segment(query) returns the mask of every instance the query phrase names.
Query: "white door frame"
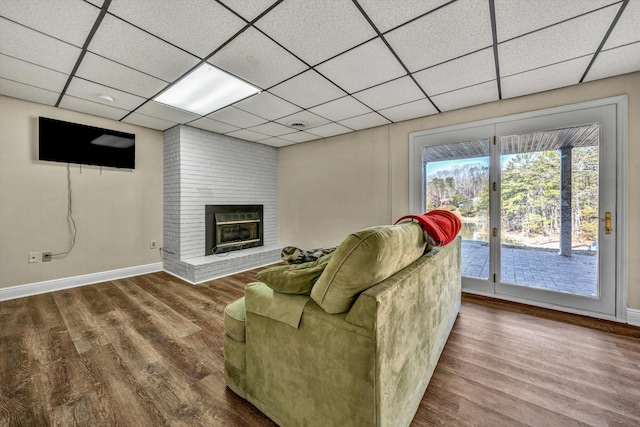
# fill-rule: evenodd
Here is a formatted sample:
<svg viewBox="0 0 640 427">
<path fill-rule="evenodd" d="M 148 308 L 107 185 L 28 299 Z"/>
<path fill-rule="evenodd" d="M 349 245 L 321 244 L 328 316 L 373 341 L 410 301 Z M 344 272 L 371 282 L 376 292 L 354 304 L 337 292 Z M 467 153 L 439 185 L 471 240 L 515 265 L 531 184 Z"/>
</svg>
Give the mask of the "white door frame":
<svg viewBox="0 0 640 427">
<path fill-rule="evenodd" d="M 516 114 L 456 125 L 409 133 L 409 213 L 421 213 L 423 204 L 422 147 L 433 145 L 434 137 L 437 138 L 438 144 L 446 143 L 447 132 L 460 132 L 471 135 L 468 140 L 480 139 L 490 137 L 486 133 L 497 125 L 514 121 L 611 105 L 616 107 L 616 131 L 617 165 L 616 206 L 617 214 L 615 231 L 616 243 L 615 279 L 616 295 L 616 308 L 613 316 L 541 302 L 535 302 L 512 296 L 498 295 L 494 292 L 486 292 L 475 286 L 462 289 L 466 292 L 481 294 L 503 299 L 531 304 L 553 309 L 623 322 L 627 321 L 627 289 L 625 263 L 627 252 L 627 238 L 624 232 L 627 228 L 627 140 L 628 102 L 627 95 L 614 97 Z"/>
</svg>

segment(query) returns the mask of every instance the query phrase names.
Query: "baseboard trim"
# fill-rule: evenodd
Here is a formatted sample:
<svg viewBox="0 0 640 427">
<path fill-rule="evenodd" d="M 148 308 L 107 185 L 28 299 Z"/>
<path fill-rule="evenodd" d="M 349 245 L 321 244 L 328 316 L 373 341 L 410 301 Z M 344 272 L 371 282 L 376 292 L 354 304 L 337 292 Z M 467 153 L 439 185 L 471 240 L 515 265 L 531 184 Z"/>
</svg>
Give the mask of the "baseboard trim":
<svg viewBox="0 0 640 427">
<path fill-rule="evenodd" d="M 640 326 L 640 310 L 635 309 L 627 308 L 627 323 L 634 326 Z"/>
<path fill-rule="evenodd" d="M 156 272 L 163 271 L 163 263 L 156 263 L 137 266 L 71 277 L 45 281 L 21 285 L 5 288 L 0 288 L 0 301 L 10 300 L 49 292 L 77 287 L 97 283 L 145 274 Z"/>
</svg>

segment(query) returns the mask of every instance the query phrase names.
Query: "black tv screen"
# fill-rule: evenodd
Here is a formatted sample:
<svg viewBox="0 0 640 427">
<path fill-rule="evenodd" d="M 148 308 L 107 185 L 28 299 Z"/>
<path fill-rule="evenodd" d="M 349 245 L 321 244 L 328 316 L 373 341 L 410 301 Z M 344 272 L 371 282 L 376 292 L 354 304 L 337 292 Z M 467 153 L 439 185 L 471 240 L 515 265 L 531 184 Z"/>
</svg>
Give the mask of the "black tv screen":
<svg viewBox="0 0 640 427">
<path fill-rule="evenodd" d="M 127 133 L 78 124 L 42 117 L 39 117 L 39 160 L 94 165 L 109 167 L 135 169 L 135 135 Z"/>
</svg>

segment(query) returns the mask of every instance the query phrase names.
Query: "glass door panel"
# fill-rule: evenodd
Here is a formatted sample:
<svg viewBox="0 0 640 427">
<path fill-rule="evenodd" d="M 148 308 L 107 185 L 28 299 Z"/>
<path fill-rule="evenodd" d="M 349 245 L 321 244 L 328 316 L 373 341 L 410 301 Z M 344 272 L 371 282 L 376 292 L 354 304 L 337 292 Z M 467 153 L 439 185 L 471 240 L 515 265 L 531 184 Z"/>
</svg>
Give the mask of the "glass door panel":
<svg viewBox="0 0 640 427">
<path fill-rule="evenodd" d="M 596 313 L 612 317 L 616 315 L 616 155 L 616 106 L 606 105 L 496 124 L 498 166 L 497 212 L 500 216 L 496 226 L 495 246 L 499 255 L 494 256 L 497 277 L 495 293 L 520 300 L 565 307 L 583 312 Z"/>
<path fill-rule="evenodd" d="M 462 224 L 462 275 L 487 280 L 490 274 L 489 249 L 490 224 L 489 219 L 489 153 L 490 147 L 489 138 L 427 147 L 423 148 L 422 156 L 424 183 L 424 211 L 436 209 L 444 209 L 454 212 L 460 217 Z"/>
<path fill-rule="evenodd" d="M 593 124 L 576 127 L 517 135 L 504 136 L 500 137 L 501 159 L 501 223 L 500 238 L 501 282 L 583 296 L 598 297 L 597 246 L 599 183 L 599 124 Z"/>
</svg>

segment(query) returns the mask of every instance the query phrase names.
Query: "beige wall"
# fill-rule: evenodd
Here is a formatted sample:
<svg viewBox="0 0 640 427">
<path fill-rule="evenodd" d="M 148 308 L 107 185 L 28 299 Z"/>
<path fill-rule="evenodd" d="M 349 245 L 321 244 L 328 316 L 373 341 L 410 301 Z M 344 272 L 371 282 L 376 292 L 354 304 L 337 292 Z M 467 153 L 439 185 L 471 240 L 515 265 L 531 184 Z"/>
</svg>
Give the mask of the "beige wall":
<svg viewBox="0 0 640 427">
<path fill-rule="evenodd" d="M 0 96 L 0 288 L 161 262 L 159 251 L 150 249 L 150 239 L 162 244 L 163 145 L 162 132 L 83 114 Z M 38 116 L 113 129 L 136 134 L 136 169 L 132 171 L 88 166 L 71 165 L 73 213 L 78 229 L 75 248 L 68 256 L 45 263 L 28 263 L 28 252 L 64 252 L 68 247 L 70 235 L 67 225 L 67 164 L 37 161 L 38 136 L 37 129 Z"/>
<path fill-rule="evenodd" d="M 367 226 L 389 222 L 390 215 L 389 194 L 390 194 L 388 136 L 386 129 L 377 128 L 350 134 L 349 138 L 334 138 L 292 146 L 278 151 L 278 241 L 297 245 L 305 248 L 330 246 L 339 243 L 346 233 Z"/>
<path fill-rule="evenodd" d="M 640 78 L 640 72 L 523 97 L 486 104 L 339 136 L 319 141 L 284 147 L 279 150 L 278 207 L 280 242 L 307 248 L 326 246 L 338 244 L 347 233 L 363 227 L 392 222 L 408 212 L 408 144 L 410 132 L 441 127 L 625 94 L 628 95 L 628 146 L 627 167 L 628 247 L 626 263 L 626 272 L 628 291 L 628 307 L 640 310 L 640 263 L 632 261 L 640 259 L 640 192 L 633 183 L 640 182 Z"/>
</svg>

